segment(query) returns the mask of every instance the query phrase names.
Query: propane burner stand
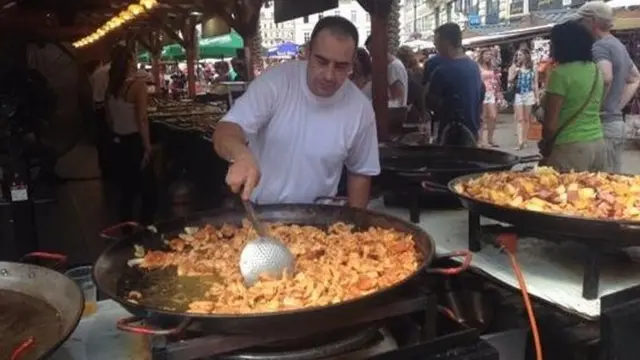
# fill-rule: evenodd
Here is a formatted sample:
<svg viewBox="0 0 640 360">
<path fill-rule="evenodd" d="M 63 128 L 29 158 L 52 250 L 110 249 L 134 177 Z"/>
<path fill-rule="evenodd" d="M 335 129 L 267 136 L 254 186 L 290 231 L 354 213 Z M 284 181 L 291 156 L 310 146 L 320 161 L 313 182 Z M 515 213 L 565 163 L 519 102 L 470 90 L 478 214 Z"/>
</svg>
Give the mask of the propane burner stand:
<svg viewBox="0 0 640 360">
<path fill-rule="evenodd" d="M 436 337 L 435 320 L 437 316 L 437 297 L 432 294 L 420 294 L 414 297 L 406 296 L 399 296 L 397 301 L 391 303 L 369 308 L 366 312 L 348 312 L 338 317 L 302 328 L 296 328 L 289 331 L 276 333 L 266 331 L 262 334 L 248 335 L 198 334 L 194 336 L 184 334 L 183 339 L 172 339 L 163 337 L 155 338 L 152 353 L 153 360 L 192 360 L 216 356 L 271 343 L 306 338 L 342 329 L 354 327 L 361 325 L 373 325 L 397 316 L 415 314 L 421 317 L 421 340 L 425 341 Z"/>
<path fill-rule="evenodd" d="M 584 262 L 583 286 L 582 297 L 588 300 L 593 300 L 598 298 L 599 289 L 600 267 L 601 260 L 604 249 L 601 244 L 606 244 L 611 247 L 611 243 L 598 241 L 588 243 L 579 239 L 543 233 L 537 233 L 520 229 L 513 226 L 493 225 L 481 225 L 480 216 L 473 211 L 469 211 L 469 215 L 468 222 L 469 226 L 468 235 L 468 241 L 469 250 L 476 252 L 481 250 L 483 243 L 496 243 L 495 239 L 497 235 L 504 234 L 514 234 L 520 237 L 533 237 L 556 242 L 571 241 L 588 245 L 586 255 Z"/>
</svg>

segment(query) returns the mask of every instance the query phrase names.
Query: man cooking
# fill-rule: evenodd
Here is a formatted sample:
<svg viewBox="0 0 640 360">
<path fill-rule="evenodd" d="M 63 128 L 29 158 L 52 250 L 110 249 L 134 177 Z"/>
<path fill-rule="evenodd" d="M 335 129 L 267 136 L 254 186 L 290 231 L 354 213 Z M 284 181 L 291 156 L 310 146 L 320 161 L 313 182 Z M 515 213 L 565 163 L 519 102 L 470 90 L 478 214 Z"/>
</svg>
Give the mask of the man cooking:
<svg viewBox="0 0 640 360">
<path fill-rule="evenodd" d="M 343 166 L 348 169 L 347 191 L 349 206 L 365 208 L 369 200 L 371 178 L 380 172 L 377 135 L 373 110 L 369 101 L 355 85 L 347 79 L 351 71 L 358 42 L 358 32 L 354 25 L 343 17 L 332 16 L 321 19 L 316 25 L 310 37 L 307 61 L 292 60 L 270 69 L 254 80 L 218 125 L 213 136 L 214 150 L 231 163 L 225 180 L 233 192 L 240 193 L 242 198 L 260 203 L 310 203 L 320 196 L 332 196 L 336 194 Z"/>
</svg>

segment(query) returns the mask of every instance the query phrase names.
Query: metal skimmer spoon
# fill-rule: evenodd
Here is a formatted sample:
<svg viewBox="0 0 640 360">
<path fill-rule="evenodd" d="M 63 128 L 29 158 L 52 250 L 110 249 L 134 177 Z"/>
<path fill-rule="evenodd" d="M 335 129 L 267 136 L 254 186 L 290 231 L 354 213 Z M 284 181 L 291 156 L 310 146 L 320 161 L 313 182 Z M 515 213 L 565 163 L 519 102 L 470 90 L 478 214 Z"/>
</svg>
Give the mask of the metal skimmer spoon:
<svg viewBox="0 0 640 360">
<path fill-rule="evenodd" d="M 242 201 L 247 214 L 248 219 L 258 234 L 258 238 L 247 243 L 243 249 L 240 256 L 240 270 L 246 286 L 250 287 L 263 275 L 278 279 L 283 276 L 284 270 L 293 275 L 295 264 L 295 259 L 293 255 L 284 243 L 276 239 L 268 237 L 265 229 L 263 225 L 258 219 L 254 209 L 249 201 Z"/>
</svg>

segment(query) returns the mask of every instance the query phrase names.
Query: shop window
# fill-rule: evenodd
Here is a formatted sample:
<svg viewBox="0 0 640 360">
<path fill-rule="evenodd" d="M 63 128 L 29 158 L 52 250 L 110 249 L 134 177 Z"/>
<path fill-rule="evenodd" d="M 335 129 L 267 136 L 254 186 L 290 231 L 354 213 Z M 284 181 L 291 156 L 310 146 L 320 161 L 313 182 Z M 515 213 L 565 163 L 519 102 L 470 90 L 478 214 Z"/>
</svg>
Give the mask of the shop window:
<svg viewBox="0 0 640 360">
<path fill-rule="evenodd" d="M 304 16 L 303 19 L 303 23 L 309 23 L 309 18 L 308 16 Z"/>
<path fill-rule="evenodd" d="M 357 11 L 353 10 L 351 10 L 351 22 L 356 23 L 357 21 Z"/>
</svg>

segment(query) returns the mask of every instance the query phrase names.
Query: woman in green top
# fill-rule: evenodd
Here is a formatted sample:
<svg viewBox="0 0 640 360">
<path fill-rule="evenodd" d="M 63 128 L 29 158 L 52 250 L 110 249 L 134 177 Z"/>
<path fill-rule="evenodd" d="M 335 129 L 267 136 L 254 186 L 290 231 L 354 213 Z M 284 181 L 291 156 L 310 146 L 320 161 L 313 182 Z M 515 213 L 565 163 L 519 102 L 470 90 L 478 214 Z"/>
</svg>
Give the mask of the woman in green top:
<svg viewBox="0 0 640 360">
<path fill-rule="evenodd" d="M 594 40 L 586 28 L 576 22 L 567 22 L 553 27 L 551 34 L 551 56 L 558 64 L 551 72 L 545 96 L 545 110 L 543 135 L 547 140 L 555 137 L 550 154 L 545 163 L 561 171 L 603 171 L 605 164 L 605 150 L 599 112 L 603 95 L 603 82 L 596 65 L 592 60 L 591 50 Z"/>
</svg>

